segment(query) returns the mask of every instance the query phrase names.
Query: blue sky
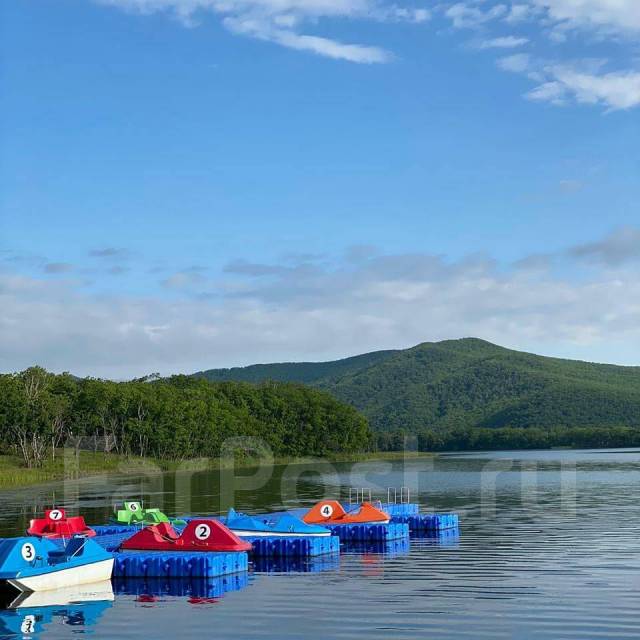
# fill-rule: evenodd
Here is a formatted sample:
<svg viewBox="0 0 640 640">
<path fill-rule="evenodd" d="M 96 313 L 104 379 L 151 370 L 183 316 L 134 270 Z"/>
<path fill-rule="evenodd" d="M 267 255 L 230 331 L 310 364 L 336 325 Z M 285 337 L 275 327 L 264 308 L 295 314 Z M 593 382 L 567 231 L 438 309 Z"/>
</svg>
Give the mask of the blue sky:
<svg viewBox="0 0 640 640">
<path fill-rule="evenodd" d="M 476 335 L 516 348 L 569 357 L 640 364 L 638 285 L 640 250 L 640 7 L 636 0 L 544 0 L 386 3 L 369 0 L 18 0 L 1 5 L 1 68 L 0 369 L 13 370 L 38 362 L 52 369 L 116 377 L 287 359 L 323 359 L 443 338 Z"/>
</svg>

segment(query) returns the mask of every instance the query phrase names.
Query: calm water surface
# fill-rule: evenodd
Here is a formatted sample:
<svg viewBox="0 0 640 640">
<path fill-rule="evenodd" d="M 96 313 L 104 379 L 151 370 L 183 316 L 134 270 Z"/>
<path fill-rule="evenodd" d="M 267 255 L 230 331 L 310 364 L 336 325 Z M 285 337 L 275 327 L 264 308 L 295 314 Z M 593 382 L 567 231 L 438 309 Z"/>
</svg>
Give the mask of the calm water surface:
<svg viewBox="0 0 640 640">
<path fill-rule="evenodd" d="M 640 638 L 640 450 L 592 451 L 511 452 L 447 455 L 433 460 L 327 465 L 296 479 L 291 469 L 277 468 L 264 488 L 235 492 L 235 506 L 253 512 L 308 505 L 325 496 L 346 496 L 349 487 L 371 487 L 374 495 L 386 495 L 386 486 L 412 486 L 414 499 L 433 511 L 457 511 L 461 518 L 460 536 L 412 539 L 411 544 L 379 549 L 355 549 L 339 557 L 288 566 L 257 565 L 247 578 L 237 577 L 215 585 L 115 584 L 115 597 L 81 604 L 0 612 L 0 638 L 69 638 L 82 633 L 97 638 L 203 637 L 266 638 Z M 122 476 L 2 492 L 0 510 L 0 535 L 21 535 L 30 516 L 53 500 L 86 515 L 89 522 L 105 522 L 116 500 L 142 496 L 148 504 L 160 504 L 169 513 L 217 514 L 230 500 L 226 492 L 221 495 L 219 473 L 203 472 L 195 474 Z"/>
</svg>

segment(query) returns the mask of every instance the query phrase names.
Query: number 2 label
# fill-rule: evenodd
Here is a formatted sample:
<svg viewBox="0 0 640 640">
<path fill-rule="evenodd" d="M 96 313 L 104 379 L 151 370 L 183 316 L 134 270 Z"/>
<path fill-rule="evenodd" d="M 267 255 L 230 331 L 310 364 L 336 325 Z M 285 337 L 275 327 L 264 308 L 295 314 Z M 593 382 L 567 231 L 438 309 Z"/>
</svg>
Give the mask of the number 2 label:
<svg viewBox="0 0 640 640">
<path fill-rule="evenodd" d="M 209 525 L 204 524 L 200 524 L 196 526 L 195 536 L 200 540 L 205 540 L 209 538 L 211 533 L 211 529 L 210 529 Z"/>
</svg>

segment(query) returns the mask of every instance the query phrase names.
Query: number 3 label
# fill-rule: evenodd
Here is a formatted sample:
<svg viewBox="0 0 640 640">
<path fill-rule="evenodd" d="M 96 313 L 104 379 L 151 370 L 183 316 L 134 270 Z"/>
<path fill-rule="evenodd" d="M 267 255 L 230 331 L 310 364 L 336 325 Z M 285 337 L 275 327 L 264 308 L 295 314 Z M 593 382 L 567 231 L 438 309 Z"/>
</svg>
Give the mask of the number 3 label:
<svg viewBox="0 0 640 640">
<path fill-rule="evenodd" d="M 326 504 L 321 506 L 320 512 L 322 516 L 327 517 L 327 518 L 331 516 L 333 512 L 333 508 L 330 504 Z"/>
<path fill-rule="evenodd" d="M 61 511 L 56 509 L 49 512 L 49 518 L 53 521 L 58 521 L 62 519 L 62 513 Z"/>
<path fill-rule="evenodd" d="M 25 561 L 30 562 L 35 559 L 35 549 L 32 543 L 26 543 L 22 545 L 21 554 Z"/>
<path fill-rule="evenodd" d="M 195 536 L 200 540 L 205 540 L 209 538 L 211 533 L 211 530 L 209 526 L 205 524 L 201 524 L 196 527 Z"/>
</svg>

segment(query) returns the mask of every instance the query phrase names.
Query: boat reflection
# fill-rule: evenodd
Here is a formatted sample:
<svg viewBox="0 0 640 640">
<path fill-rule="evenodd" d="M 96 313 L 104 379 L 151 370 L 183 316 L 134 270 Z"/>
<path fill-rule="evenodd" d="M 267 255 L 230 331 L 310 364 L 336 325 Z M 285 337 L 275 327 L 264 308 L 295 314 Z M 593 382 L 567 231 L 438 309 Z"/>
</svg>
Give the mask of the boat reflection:
<svg viewBox="0 0 640 640">
<path fill-rule="evenodd" d="M 33 638 L 46 631 L 46 626 L 55 621 L 74 627 L 90 627 L 96 624 L 105 611 L 113 605 L 114 593 L 110 581 L 100 583 L 83 585 L 56 590 L 26 593 L 5 592 L 0 600 L 0 638 Z"/>
</svg>

